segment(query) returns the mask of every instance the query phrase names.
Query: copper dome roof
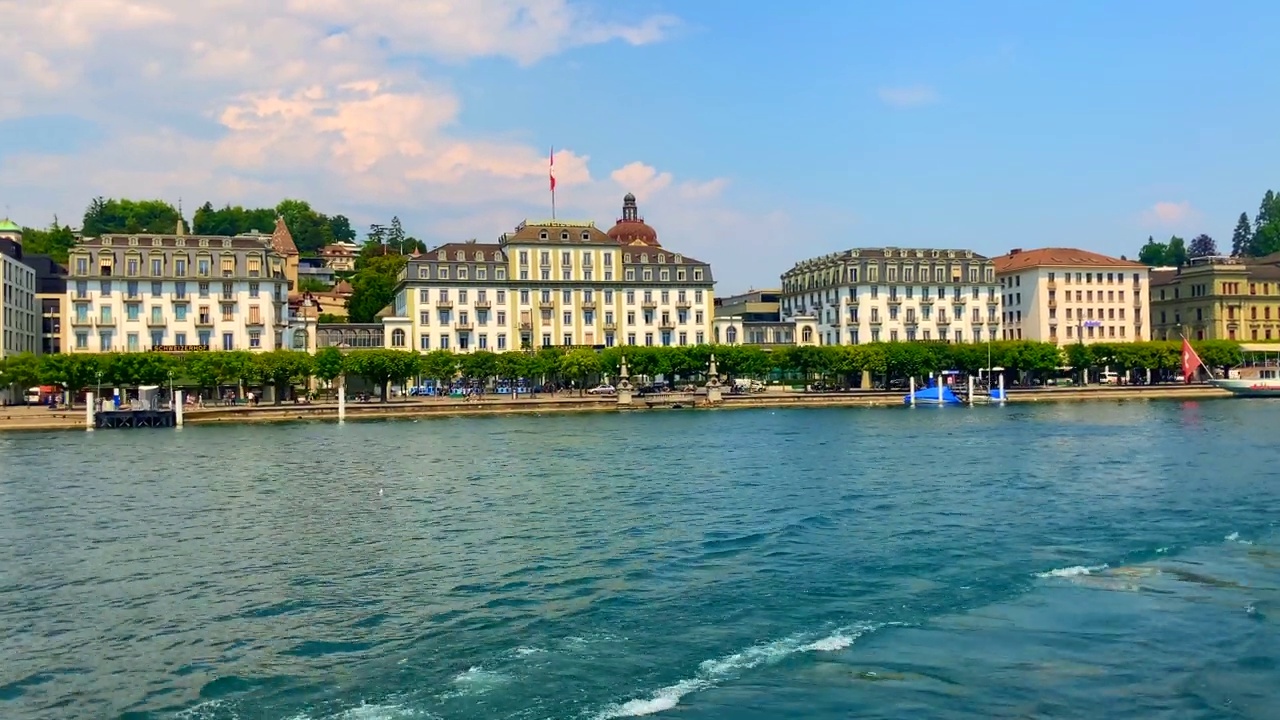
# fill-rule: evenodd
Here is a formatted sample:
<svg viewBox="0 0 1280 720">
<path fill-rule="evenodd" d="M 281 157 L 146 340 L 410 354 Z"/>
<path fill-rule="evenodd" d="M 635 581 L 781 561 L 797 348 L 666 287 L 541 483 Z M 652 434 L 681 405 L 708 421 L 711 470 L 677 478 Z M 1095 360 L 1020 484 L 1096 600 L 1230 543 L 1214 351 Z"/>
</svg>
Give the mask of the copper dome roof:
<svg viewBox="0 0 1280 720">
<path fill-rule="evenodd" d="M 607 235 L 614 241 L 625 245 L 640 244 L 650 246 L 659 246 L 657 231 L 646 223 L 639 215 L 635 195 L 627 193 L 624 198 L 623 211 L 622 216 L 612 228 L 608 230 Z"/>
</svg>

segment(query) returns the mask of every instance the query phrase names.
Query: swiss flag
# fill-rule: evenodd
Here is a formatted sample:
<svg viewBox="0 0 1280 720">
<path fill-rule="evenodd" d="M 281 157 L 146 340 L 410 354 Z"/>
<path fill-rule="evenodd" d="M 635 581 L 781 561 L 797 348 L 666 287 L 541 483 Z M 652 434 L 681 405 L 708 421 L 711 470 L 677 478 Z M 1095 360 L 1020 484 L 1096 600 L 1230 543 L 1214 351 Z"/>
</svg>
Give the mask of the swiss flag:
<svg viewBox="0 0 1280 720">
<path fill-rule="evenodd" d="M 1184 336 L 1182 347 L 1182 370 L 1185 383 L 1190 384 L 1197 370 L 1204 366 L 1198 355 L 1188 340 Z"/>
<path fill-rule="evenodd" d="M 550 190 L 554 192 L 556 185 L 556 179 L 554 173 L 554 149 L 552 147 L 549 158 L 549 174 Z"/>
</svg>

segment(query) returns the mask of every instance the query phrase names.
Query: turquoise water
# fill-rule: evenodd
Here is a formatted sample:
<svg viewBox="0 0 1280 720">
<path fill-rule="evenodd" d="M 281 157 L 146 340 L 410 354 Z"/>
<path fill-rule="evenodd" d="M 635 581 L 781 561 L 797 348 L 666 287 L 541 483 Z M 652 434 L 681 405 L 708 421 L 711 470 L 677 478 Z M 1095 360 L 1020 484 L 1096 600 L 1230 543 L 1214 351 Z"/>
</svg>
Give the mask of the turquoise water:
<svg viewBox="0 0 1280 720">
<path fill-rule="evenodd" d="M 998 408 L 820 409 L 492 418 L 0 436 L 0 717 L 249 719 L 504 718 L 599 720 L 647 715 L 682 718 L 1280 718 L 1280 480 L 1273 434 L 1280 403 L 1228 400 L 1196 403 L 1101 403 Z"/>
</svg>

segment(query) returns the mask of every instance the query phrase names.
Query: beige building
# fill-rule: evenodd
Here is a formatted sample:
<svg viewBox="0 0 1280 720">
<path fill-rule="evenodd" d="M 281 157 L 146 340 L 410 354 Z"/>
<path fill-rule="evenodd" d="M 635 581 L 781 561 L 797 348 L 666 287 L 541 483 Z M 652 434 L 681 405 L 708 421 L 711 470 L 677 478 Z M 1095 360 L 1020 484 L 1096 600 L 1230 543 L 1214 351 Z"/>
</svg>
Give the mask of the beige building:
<svg viewBox="0 0 1280 720">
<path fill-rule="evenodd" d="M 36 301 L 37 284 L 35 271 L 23 262 L 22 234 L 20 226 L 4 218 L 0 223 L 0 315 L 0 358 L 25 352 L 39 353 L 41 349 L 41 331 L 39 306 Z"/>
<path fill-rule="evenodd" d="M 447 244 L 410 259 L 397 289 L 393 315 L 383 319 L 387 347 L 466 352 L 477 350 L 496 351 L 553 346 L 606 347 L 620 345 L 677 346 L 710 342 L 713 312 L 713 281 L 710 265 L 661 246 L 656 232 L 639 217 L 634 195 L 626 195 L 622 217 L 606 234 L 590 222 L 556 220 L 526 221 L 493 243 L 464 242 Z"/>
<path fill-rule="evenodd" d="M 297 250 L 282 219 L 271 236 L 254 233 L 232 237 L 187 235 L 180 220 L 175 235 L 107 235 L 84 239 L 69 253 L 66 310 L 64 352 L 128 352 L 197 346 L 213 350 L 270 350 L 291 345 L 284 333 L 289 326 L 288 290 L 296 282 Z"/>
<path fill-rule="evenodd" d="M 857 248 L 802 261 L 782 275 L 781 316 L 784 321 L 814 315 L 820 345 L 910 341 L 976 342 L 999 337 L 1000 299 L 992 261 L 967 249 L 880 248 Z"/>
<path fill-rule="evenodd" d="M 1146 341 L 1151 339 L 1149 268 L 1139 263 L 1072 248 L 1043 248 L 1032 250 L 1017 249 L 994 259 L 1002 295 L 1003 339 L 1054 342 L 1060 344 L 1074 343 Z"/>
<path fill-rule="evenodd" d="M 1280 252 L 1263 258 L 1210 257 L 1193 259 L 1189 264 L 1180 268 L 1156 269 L 1151 274 L 1151 311 L 1155 337 L 1173 341 L 1184 335 L 1191 340 L 1280 341 Z"/>
<path fill-rule="evenodd" d="M 358 246 L 352 243 L 338 242 L 327 245 L 320 250 L 319 254 L 326 267 L 336 272 L 345 272 L 354 271 L 355 263 L 359 250 Z"/>
</svg>

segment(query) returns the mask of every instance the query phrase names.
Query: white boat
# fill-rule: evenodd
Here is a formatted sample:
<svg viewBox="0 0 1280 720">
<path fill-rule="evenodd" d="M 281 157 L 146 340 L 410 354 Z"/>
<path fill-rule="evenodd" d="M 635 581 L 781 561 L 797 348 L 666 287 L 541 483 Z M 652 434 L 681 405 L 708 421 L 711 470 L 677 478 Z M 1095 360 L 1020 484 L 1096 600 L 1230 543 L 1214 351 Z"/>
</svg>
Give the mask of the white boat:
<svg viewBox="0 0 1280 720">
<path fill-rule="evenodd" d="M 1231 370 L 1230 377 L 1223 379 L 1211 379 L 1206 382 L 1211 385 L 1228 391 L 1237 396 L 1244 397 L 1280 397 L 1280 369 L 1273 365 L 1265 366 L 1248 366 Z"/>
<path fill-rule="evenodd" d="M 1245 364 L 1229 370 L 1225 378 L 1210 377 L 1207 381 L 1209 385 L 1225 390 L 1239 397 L 1280 397 L 1280 357 L 1273 351 L 1255 349 L 1244 345 L 1245 357 Z M 1190 347 L 1188 342 L 1184 347 L 1184 370 L 1189 368 L 1194 371 L 1196 365 L 1203 366 L 1194 350 L 1190 350 L 1191 358 L 1188 362 L 1187 353 Z"/>
</svg>

